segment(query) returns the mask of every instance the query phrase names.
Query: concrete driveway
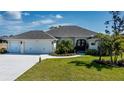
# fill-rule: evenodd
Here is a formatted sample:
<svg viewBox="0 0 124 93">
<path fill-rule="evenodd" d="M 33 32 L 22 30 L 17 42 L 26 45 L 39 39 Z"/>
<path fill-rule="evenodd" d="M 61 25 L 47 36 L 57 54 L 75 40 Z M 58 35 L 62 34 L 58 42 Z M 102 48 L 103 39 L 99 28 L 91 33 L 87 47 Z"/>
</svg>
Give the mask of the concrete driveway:
<svg viewBox="0 0 124 93">
<path fill-rule="evenodd" d="M 39 56 L 40 55 L 16 55 L 7 54 L 3 55 L 0 55 L 0 81 L 6 80 L 4 81 L 10 81 L 14 80 L 22 74 L 29 69 L 38 62 Z"/>
<path fill-rule="evenodd" d="M 41 61 L 42 60 L 49 58 L 64 58 L 77 57 L 81 55 L 69 56 L 63 56 L 65 57 L 61 56 L 57 57 L 59 56 L 51 56 L 47 54 L 37 55 L 22 55 L 14 54 L 16 55 L 12 54 L 3 54 L 1 55 L 0 56 L 0 81 L 12 81 L 14 80 L 22 74 L 29 69 L 39 61 L 39 57 L 41 57 Z"/>
</svg>

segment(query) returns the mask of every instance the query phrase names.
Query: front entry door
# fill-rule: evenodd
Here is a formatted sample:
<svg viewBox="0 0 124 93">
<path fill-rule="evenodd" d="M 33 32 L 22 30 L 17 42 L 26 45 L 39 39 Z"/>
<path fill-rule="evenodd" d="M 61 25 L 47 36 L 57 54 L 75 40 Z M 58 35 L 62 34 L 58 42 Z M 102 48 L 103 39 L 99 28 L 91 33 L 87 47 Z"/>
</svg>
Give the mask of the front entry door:
<svg viewBox="0 0 124 93">
<path fill-rule="evenodd" d="M 86 49 L 87 43 L 86 45 L 86 40 L 84 39 L 78 39 L 76 43 L 76 51 L 85 51 Z"/>
</svg>

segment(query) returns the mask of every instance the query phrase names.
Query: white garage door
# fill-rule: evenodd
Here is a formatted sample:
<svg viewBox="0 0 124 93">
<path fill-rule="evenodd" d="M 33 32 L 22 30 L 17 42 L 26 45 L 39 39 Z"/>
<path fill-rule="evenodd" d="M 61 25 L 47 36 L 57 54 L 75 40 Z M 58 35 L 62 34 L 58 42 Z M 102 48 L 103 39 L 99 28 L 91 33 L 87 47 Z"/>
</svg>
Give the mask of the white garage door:
<svg viewBox="0 0 124 93">
<path fill-rule="evenodd" d="M 24 53 L 50 53 L 52 50 L 51 42 L 47 40 L 44 40 L 40 41 L 25 41 L 25 46 Z"/>
<path fill-rule="evenodd" d="M 11 41 L 9 44 L 8 51 L 12 53 L 20 53 L 20 42 L 18 41 Z"/>
</svg>

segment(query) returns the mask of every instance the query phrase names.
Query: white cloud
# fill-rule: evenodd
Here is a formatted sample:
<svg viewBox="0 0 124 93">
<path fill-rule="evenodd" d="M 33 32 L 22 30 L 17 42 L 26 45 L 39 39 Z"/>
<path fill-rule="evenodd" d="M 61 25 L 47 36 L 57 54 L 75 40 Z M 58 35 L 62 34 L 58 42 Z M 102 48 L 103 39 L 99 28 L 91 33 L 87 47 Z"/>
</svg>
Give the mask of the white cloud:
<svg viewBox="0 0 124 93">
<path fill-rule="evenodd" d="M 38 15 L 36 16 L 43 18 L 41 20 L 33 21 L 32 24 L 33 26 L 42 25 L 51 25 L 55 24 L 58 20 L 56 19 L 60 19 L 65 18 L 63 16 L 59 14 L 55 15 L 51 15 L 53 14 L 49 15 L 45 15 L 47 16 L 43 15 Z M 46 19 L 43 19 L 44 18 Z"/>
<path fill-rule="evenodd" d="M 11 31 L 16 33 L 17 31 L 21 31 L 22 30 L 22 26 L 20 25 L 14 25 L 13 27 L 8 25 L 9 26 L 4 27 L 7 29 L 9 30 L 7 31 Z"/>
<path fill-rule="evenodd" d="M 62 19 L 64 17 L 62 15 L 58 14 L 54 16 L 58 19 Z"/>
<path fill-rule="evenodd" d="M 5 12 L 3 16 L 5 19 L 12 20 L 21 20 L 22 16 L 22 13 L 19 11 L 8 11 L 6 12 Z"/>
<path fill-rule="evenodd" d="M 55 23 L 55 21 L 51 19 L 43 19 L 45 20 L 33 21 L 32 24 L 35 25 L 47 25 Z"/>
<path fill-rule="evenodd" d="M 43 15 L 41 15 L 41 18 L 45 18 L 45 16 Z"/>
<path fill-rule="evenodd" d="M 35 17 L 40 18 L 46 18 L 46 16 L 44 15 L 39 14 L 35 14 Z"/>
<path fill-rule="evenodd" d="M 60 21 L 58 20 L 63 18 L 63 16 L 59 14 L 55 15 L 40 15 L 36 16 L 39 17 L 36 21 L 36 18 L 34 21 L 27 23 L 26 21 L 26 24 L 23 20 L 22 15 L 25 16 L 29 16 L 30 14 L 29 12 L 25 12 L 13 11 L 8 11 L 6 12 L 2 13 L 4 14 L 0 14 L 0 26 L 3 31 L 6 31 L 3 33 L 7 33 L 5 32 L 12 34 L 10 33 L 15 34 L 23 32 L 21 31 L 26 31 L 31 30 L 36 28 L 37 30 L 37 26 L 43 26 L 41 25 L 49 27 L 50 26 L 57 25 L 55 26 L 60 25 L 68 25 L 68 23 L 60 24 L 56 24 Z"/>
<path fill-rule="evenodd" d="M 18 25 L 22 23 L 24 22 L 21 20 L 10 20 L 6 19 L 2 16 L 0 14 L 0 26 L 6 26 L 11 25 L 9 26 Z"/>
<path fill-rule="evenodd" d="M 45 15 L 41 15 L 37 14 L 34 16 L 42 18 L 51 18 L 56 19 L 60 19 L 65 18 L 61 15 L 59 14 L 53 15 L 54 14 Z"/>
<path fill-rule="evenodd" d="M 4 34 L 5 33 L 7 32 L 10 33 L 15 33 L 23 30 L 21 29 L 23 28 L 22 25 L 23 24 L 22 17 L 22 13 L 21 12 L 13 11 L 6 11 L 8 12 L 4 12 L 3 14 L 0 14 L 0 25 L 2 30 L 4 31 L 5 30 Z"/>
<path fill-rule="evenodd" d="M 55 22 L 55 21 L 51 19 L 47 19 L 45 20 L 41 20 L 41 23 L 44 24 L 51 24 Z"/>
<path fill-rule="evenodd" d="M 22 13 L 24 16 L 30 16 L 30 13 L 26 12 Z"/>
</svg>

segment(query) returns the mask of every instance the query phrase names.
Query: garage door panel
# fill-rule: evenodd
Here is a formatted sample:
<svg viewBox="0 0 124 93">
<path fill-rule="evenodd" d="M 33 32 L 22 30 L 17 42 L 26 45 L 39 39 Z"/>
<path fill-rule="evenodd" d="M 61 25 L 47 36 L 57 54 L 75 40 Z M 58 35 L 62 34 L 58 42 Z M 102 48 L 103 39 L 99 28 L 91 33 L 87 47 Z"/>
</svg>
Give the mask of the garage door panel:
<svg viewBox="0 0 124 93">
<path fill-rule="evenodd" d="M 17 41 L 11 41 L 9 45 L 9 47 L 8 51 L 12 53 L 20 53 L 20 43 Z"/>
<path fill-rule="evenodd" d="M 49 41 L 28 41 L 26 42 L 25 43 L 25 53 L 50 53 L 51 49 L 51 42 Z"/>
</svg>

